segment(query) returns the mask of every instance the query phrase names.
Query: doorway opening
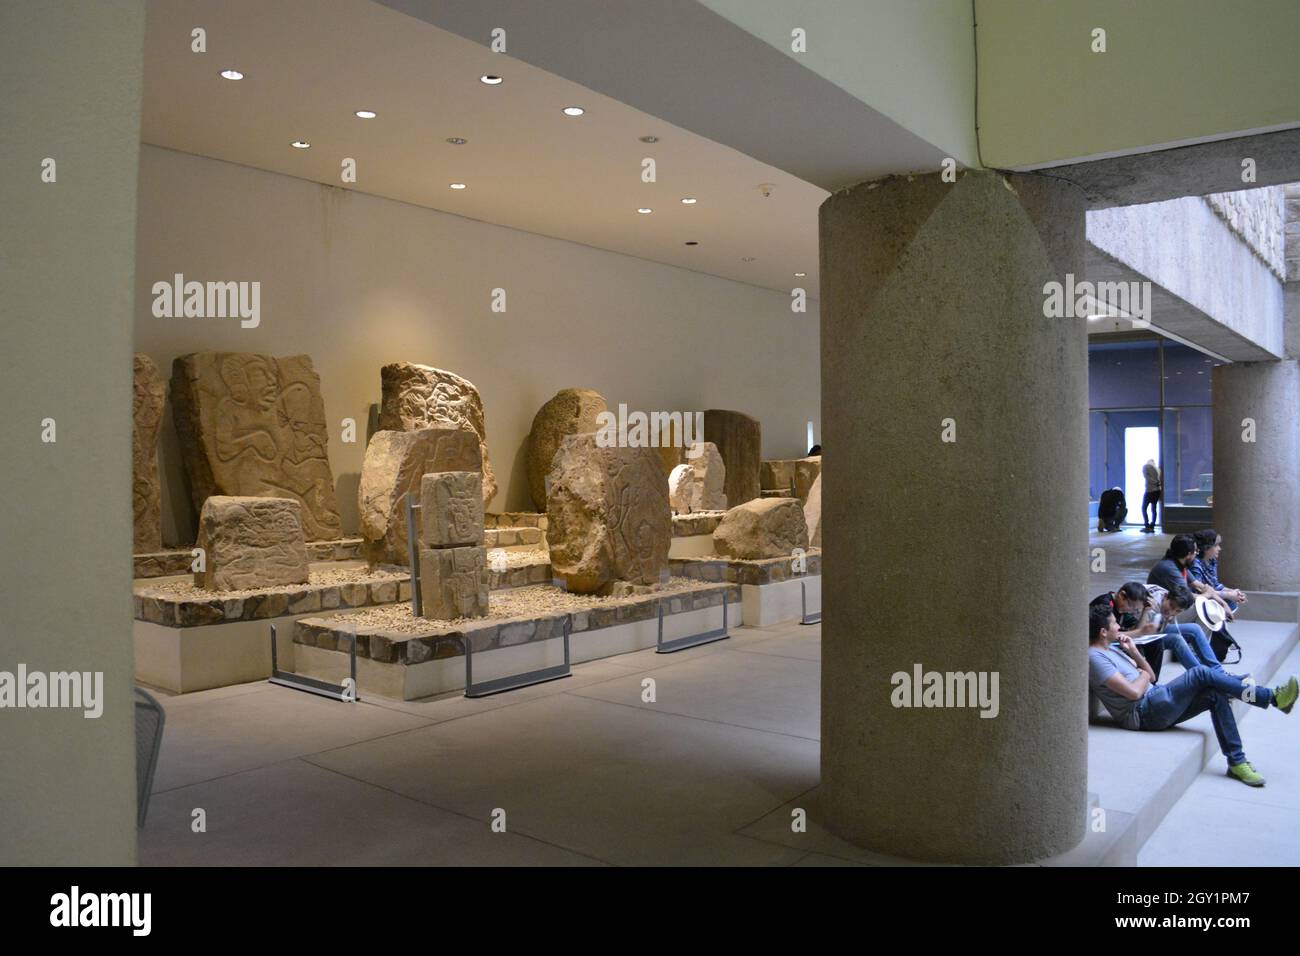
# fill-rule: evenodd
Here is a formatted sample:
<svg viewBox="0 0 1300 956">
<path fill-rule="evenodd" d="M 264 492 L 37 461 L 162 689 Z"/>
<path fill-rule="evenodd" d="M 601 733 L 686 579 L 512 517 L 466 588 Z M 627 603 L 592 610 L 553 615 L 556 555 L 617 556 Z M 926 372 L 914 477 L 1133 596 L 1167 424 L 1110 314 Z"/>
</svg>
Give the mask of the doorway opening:
<svg viewBox="0 0 1300 956">
<path fill-rule="evenodd" d="M 1124 428 L 1124 492 L 1128 509 L 1126 524 L 1137 524 L 1141 519 L 1141 505 L 1146 489 L 1143 466 L 1148 462 L 1158 463 L 1160 458 L 1160 430 L 1158 426 L 1142 426 Z"/>
</svg>

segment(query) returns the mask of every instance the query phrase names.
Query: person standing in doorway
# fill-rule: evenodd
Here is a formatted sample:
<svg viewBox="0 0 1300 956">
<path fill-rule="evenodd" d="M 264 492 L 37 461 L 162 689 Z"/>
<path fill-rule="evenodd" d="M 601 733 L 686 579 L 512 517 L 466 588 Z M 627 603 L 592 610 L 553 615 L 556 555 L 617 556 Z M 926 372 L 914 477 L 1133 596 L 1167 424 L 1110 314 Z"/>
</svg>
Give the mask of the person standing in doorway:
<svg viewBox="0 0 1300 956">
<path fill-rule="evenodd" d="M 1149 459 L 1143 466 L 1143 475 L 1145 483 L 1145 492 L 1142 503 L 1142 513 L 1144 521 L 1143 533 L 1154 533 L 1158 517 L 1158 508 L 1162 493 L 1162 481 L 1160 472 L 1153 459 Z M 1149 519 L 1147 511 L 1149 505 L 1152 510 Z"/>
</svg>

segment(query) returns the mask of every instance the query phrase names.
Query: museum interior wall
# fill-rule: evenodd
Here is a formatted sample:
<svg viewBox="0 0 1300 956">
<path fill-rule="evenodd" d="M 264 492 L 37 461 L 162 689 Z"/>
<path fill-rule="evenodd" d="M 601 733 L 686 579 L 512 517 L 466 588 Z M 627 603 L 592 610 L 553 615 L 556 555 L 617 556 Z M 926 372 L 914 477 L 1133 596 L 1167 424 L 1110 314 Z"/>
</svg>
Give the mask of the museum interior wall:
<svg viewBox="0 0 1300 956">
<path fill-rule="evenodd" d="M 452 371 L 474 383 L 483 398 L 488 445 L 500 490 L 488 510 L 531 510 L 524 446 L 536 411 L 563 387 L 592 388 L 604 395 L 612 409 L 695 412 L 711 408 L 738 409 L 762 422 L 762 458 L 789 459 L 803 456 L 809 420 L 820 438 L 819 319 L 815 300 L 804 314 L 793 312 L 788 294 L 256 169 L 145 145 L 141 147 L 134 348 L 152 358 L 166 380 L 178 355 L 213 350 L 284 356 L 308 354 L 319 377 L 329 431 L 329 456 L 345 535 L 358 530 L 357 490 L 368 434 L 375 429 L 382 365 L 413 361 Z M 152 285 L 180 274 L 188 281 L 260 281 L 259 323 L 246 328 L 239 318 L 154 317 Z M 173 546 L 194 541 L 196 517 L 186 487 L 169 398 L 160 437 L 163 542 Z M 341 420 L 357 421 L 356 443 L 341 442 Z M 505 313 L 492 311 L 495 289 L 505 289 Z"/>
</svg>

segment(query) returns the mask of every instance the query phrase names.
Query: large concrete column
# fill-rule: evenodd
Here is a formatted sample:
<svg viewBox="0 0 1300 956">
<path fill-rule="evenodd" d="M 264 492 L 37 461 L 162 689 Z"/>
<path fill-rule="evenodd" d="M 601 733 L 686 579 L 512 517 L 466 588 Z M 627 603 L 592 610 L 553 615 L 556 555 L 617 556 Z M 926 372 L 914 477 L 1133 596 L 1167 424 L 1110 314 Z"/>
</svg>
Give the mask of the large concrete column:
<svg viewBox="0 0 1300 956">
<path fill-rule="evenodd" d="M 1220 577 L 1231 586 L 1248 590 L 1300 591 L 1300 362 L 1292 361 L 1236 363 L 1213 369 L 1214 523 L 1225 541 Z"/>
<path fill-rule="evenodd" d="M 822 805 L 827 825 L 848 840 L 879 851 L 920 859 L 1005 864 L 1067 851 L 1083 837 L 1086 811 L 1086 522 L 1086 318 L 1044 318 L 1044 283 L 1082 277 L 1085 220 L 1082 196 L 1074 187 L 1051 178 L 966 172 L 953 184 L 931 175 L 855 187 L 835 194 L 821 208 L 822 291 L 821 312 L 825 572 L 822 683 Z M 977 708 L 895 707 L 895 673 L 911 675 L 918 663 L 924 671 L 998 673 L 997 716 L 982 718 Z"/>
<path fill-rule="evenodd" d="M 0 710 L 0 866 L 132 865 L 136 856 L 135 720 L 131 603 L 132 487 L 132 321 L 134 305 L 136 206 L 145 24 L 145 0 L 5 0 L 0 6 L 0 208 L 4 330 L 0 484 L 0 576 L 6 583 L 0 639 L 0 672 L 100 674 L 102 713 L 87 720 L 85 708 L 29 708 Z M 41 440 L 49 418 L 55 441 Z"/>
</svg>

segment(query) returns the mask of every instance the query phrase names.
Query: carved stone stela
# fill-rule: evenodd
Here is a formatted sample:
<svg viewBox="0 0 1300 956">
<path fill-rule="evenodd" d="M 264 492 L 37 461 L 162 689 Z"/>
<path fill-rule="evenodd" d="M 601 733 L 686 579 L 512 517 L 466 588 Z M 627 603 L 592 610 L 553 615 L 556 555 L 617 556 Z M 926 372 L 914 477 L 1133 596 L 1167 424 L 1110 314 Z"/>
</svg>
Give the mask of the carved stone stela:
<svg viewBox="0 0 1300 956">
<path fill-rule="evenodd" d="M 162 549 L 161 524 L 161 492 L 157 456 L 157 449 L 162 423 L 166 386 L 155 363 L 146 355 L 137 352 L 134 357 L 133 441 L 133 482 L 134 554 L 157 552 Z"/>
<path fill-rule="evenodd" d="M 582 388 L 564 388 L 541 407 L 534 418 L 527 441 L 527 470 L 530 494 L 535 507 L 544 511 L 546 507 L 545 479 L 551 470 L 556 452 L 565 435 L 584 433 L 594 433 L 599 427 L 597 415 L 608 410 L 605 398 L 594 390 Z"/>
<path fill-rule="evenodd" d="M 548 500 L 548 540 L 554 577 L 563 578 L 569 590 L 579 593 L 605 592 L 617 581 L 639 585 L 657 585 L 666 567 L 672 529 L 667 486 L 657 448 L 598 447 L 595 434 L 565 436 L 555 456 Z"/>
<path fill-rule="evenodd" d="M 390 563 L 405 565 L 410 561 L 406 513 L 406 495 L 412 492 L 419 498 L 423 476 L 432 472 L 455 471 L 479 472 L 481 465 L 479 437 L 468 429 L 428 428 L 411 431 L 379 431 L 372 436 L 365 453 L 358 492 L 361 532 L 366 541 L 366 555 L 371 564 Z"/>
<path fill-rule="evenodd" d="M 309 566 L 302 521 L 302 508 L 297 500 L 280 498 L 213 496 L 206 500 L 201 512 L 197 545 L 205 551 L 205 570 L 194 574 L 195 586 L 216 590 L 233 590 L 303 583 L 309 581 Z"/>
<path fill-rule="evenodd" d="M 497 483 L 491 467 L 487 448 L 484 409 L 480 394 L 473 384 L 453 373 L 428 366 L 399 361 L 381 368 L 382 396 L 379 417 L 379 428 L 384 430 L 407 431 L 429 427 L 469 428 L 479 437 L 481 451 L 484 505 L 490 502 L 497 492 Z"/>
<path fill-rule="evenodd" d="M 490 578 L 486 560 L 482 481 L 480 473 L 464 471 L 426 474 L 421 479 L 421 528 L 422 546 L 419 551 L 419 569 L 424 617 L 444 620 L 479 617 L 488 614 Z"/>
<path fill-rule="evenodd" d="M 704 439 L 715 444 L 722 458 L 725 468 L 725 483 L 724 492 L 729 506 L 734 507 L 760 496 L 761 427 L 756 419 L 737 411 L 712 409 L 704 411 Z"/>
<path fill-rule="evenodd" d="M 339 539 L 341 526 L 328 455 L 328 431 L 318 378 L 307 355 L 280 358 L 248 353 L 201 352 L 179 357 L 174 361 L 172 384 L 174 412 L 183 460 L 196 510 L 213 494 L 289 498 L 301 503 L 304 529 L 308 540 Z"/>
</svg>

